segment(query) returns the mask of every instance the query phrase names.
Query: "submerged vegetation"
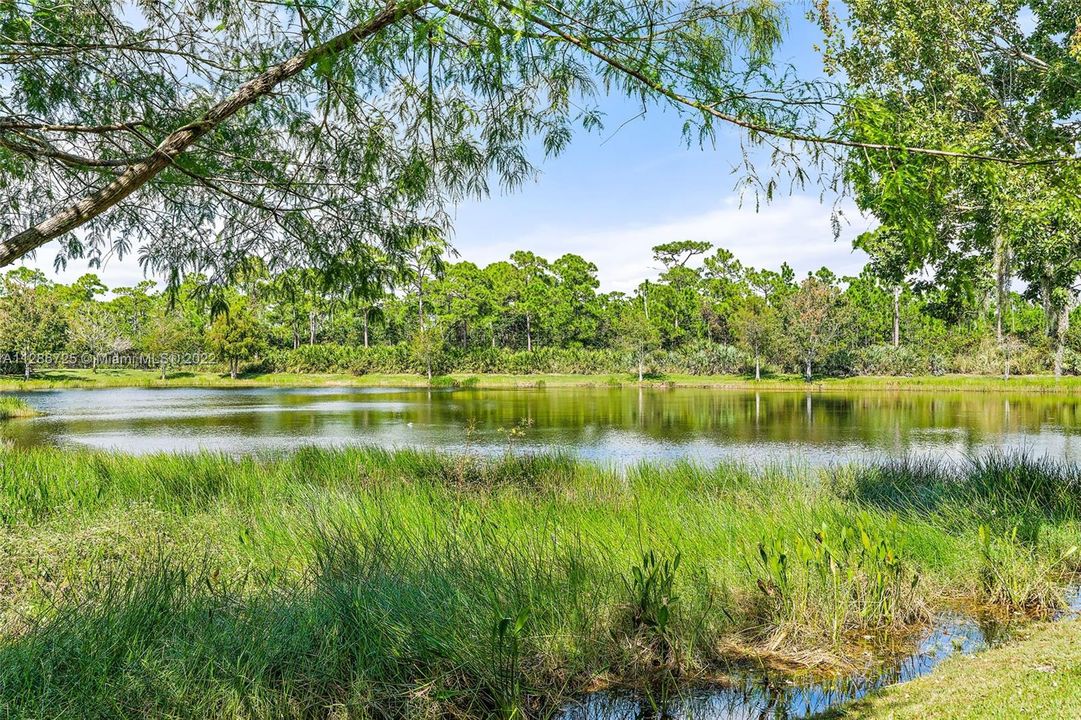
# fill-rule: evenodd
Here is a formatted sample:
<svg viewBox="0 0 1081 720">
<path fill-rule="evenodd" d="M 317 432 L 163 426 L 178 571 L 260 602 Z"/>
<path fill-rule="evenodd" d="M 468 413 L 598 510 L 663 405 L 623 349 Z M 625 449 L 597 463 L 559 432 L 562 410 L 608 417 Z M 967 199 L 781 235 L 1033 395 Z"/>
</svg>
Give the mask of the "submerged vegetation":
<svg viewBox="0 0 1081 720">
<path fill-rule="evenodd" d="M 475 716 L 542 712 L 566 697 L 599 685 L 716 679 L 750 660 L 789 669 L 812 666 L 819 670 L 865 664 L 866 638 L 898 638 L 944 606 L 966 605 L 1039 615 L 1063 606 L 1063 590 L 1079 566 L 1081 467 L 1018 457 L 990 456 L 956 467 L 912 461 L 814 471 L 797 467 L 643 465 L 619 472 L 556 455 L 508 455 L 488 460 L 411 451 L 309 449 L 286 456 L 236 459 L 210 454 L 136 457 L 81 451 L 38 449 L 0 452 L 0 704 L 6 717 L 135 717 L 298 717 L 333 714 L 389 717 L 451 713 Z"/>
</svg>

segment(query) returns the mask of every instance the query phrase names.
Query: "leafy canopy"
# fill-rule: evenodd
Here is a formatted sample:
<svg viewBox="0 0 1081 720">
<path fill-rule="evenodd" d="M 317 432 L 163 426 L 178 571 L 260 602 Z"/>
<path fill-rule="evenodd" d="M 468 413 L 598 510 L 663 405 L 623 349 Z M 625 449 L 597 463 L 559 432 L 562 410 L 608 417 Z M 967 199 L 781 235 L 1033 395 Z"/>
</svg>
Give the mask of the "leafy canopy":
<svg viewBox="0 0 1081 720">
<path fill-rule="evenodd" d="M 782 14 L 773 0 L 679 1 L 509 0 L 329 0 L 102 3 L 97 0 L 5 0 L 0 5 L 0 181 L 5 212 L 0 217 L 0 264 L 9 263 L 56 236 L 62 242 L 56 261 L 131 252 L 139 241 L 141 263 L 178 283 L 183 275 L 197 271 L 215 283 L 237 277 L 252 257 L 263 257 L 272 269 L 304 264 L 351 273 L 401 259 L 417 238 L 449 233 L 449 209 L 464 198 L 485 196 L 496 186 L 511 190 L 535 176 L 531 146 L 547 155 L 562 152 L 576 128 L 595 129 L 603 123 L 598 100 L 605 93 L 620 93 L 647 105 L 659 102 L 682 108 L 687 136 L 709 139 L 717 118 L 666 96 L 660 87 L 709 103 L 714 112 L 788 129 L 800 126 L 799 111 L 781 101 L 788 91 L 769 62 L 781 34 Z"/>
</svg>

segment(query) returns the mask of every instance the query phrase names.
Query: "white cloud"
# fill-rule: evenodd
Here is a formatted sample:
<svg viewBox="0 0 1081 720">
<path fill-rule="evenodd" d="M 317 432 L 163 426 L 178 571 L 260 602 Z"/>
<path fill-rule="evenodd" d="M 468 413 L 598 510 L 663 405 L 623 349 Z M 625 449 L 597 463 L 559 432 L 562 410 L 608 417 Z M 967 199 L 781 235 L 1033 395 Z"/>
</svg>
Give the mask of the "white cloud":
<svg viewBox="0 0 1081 720">
<path fill-rule="evenodd" d="M 867 259 L 862 252 L 852 250 L 851 240 L 871 225 L 852 204 L 841 204 L 842 228 L 840 238 L 834 241 L 830 220 L 833 207 L 805 194 L 776 199 L 756 212 L 752 203 L 741 206 L 735 199 L 726 199 L 717 208 L 681 217 L 668 218 L 652 223 L 630 223 L 581 229 L 581 218 L 568 216 L 565 223 L 517 229 L 504 227 L 500 240 L 494 242 L 460 234 L 454 241 L 463 258 L 482 265 L 507 258 L 517 249 L 531 250 L 551 260 L 567 252 L 581 255 L 597 265 L 603 290 L 631 291 L 646 277 L 655 277 L 657 273 L 651 250 L 654 245 L 677 240 L 704 240 L 731 251 L 743 264 L 776 270 L 785 261 L 800 275 L 825 265 L 841 275 L 858 273 Z M 46 245 L 28 265 L 43 269 L 51 279 L 68 284 L 87 272 L 96 272 L 109 287 L 130 286 L 146 278 L 134 254 L 109 258 L 101 269 L 91 269 L 83 259 L 70 262 L 67 269 L 56 274 L 52 268 L 53 251 Z"/>
<path fill-rule="evenodd" d="M 753 204 L 740 205 L 736 199 L 725 200 L 718 208 L 687 216 L 654 223 L 580 229 L 573 226 L 550 225 L 508 235 L 500 241 L 479 243 L 467 237 L 458 237 L 455 244 L 463 258 L 482 264 L 505 259 L 515 250 L 528 249 L 552 260 L 565 253 L 579 254 L 598 265 L 602 289 L 630 291 L 644 279 L 658 274 L 650 250 L 655 245 L 678 240 L 704 240 L 729 250 L 744 264 L 760 268 L 778 269 L 785 261 L 800 275 L 827 266 L 840 275 L 857 274 L 866 262 L 866 255 L 852 249 L 852 239 L 872 225 L 851 203 L 841 205 L 841 235 L 834 241 L 830 218 L 834 208 L 804 194 L 776 199 L 756 212 Z"/>
<path fill-rule="evenodd" d="M 69 284 L 88 273 L 96 274 L 109 288 L 130 287 L 146 279 L 150 279 L 161 282 L 161 278 L 154 276 L 147 277 L 139 265 L 137 253 L 128 253 L 122 258 L 114 256 L 107 257 L 100 268 L 92 268 L 87 260 L 79 259 L 69 261 L 66 268 L 58 272 L 54 270 L 54 259 L 56 255 L 56 242 L 41 247 L 33 259 L 24 259 L 20 264 L 40 269 L 52 280 L 64 284 Z"/>
</svg>

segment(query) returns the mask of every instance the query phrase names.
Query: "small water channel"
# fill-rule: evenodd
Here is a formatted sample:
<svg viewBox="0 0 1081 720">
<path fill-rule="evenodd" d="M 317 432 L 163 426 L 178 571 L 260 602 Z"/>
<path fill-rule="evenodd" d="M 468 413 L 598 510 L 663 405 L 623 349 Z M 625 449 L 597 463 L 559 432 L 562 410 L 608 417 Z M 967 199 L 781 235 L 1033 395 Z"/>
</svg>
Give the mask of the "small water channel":
<svg viewBox="0 0 1081 720">
<path fill-rule="evenodd" d="M 732 682 L 726 685 L 681 689 L 664 698 L 647 696 L 640 693 L 607 690 L 593 693 L 565 707 L 559 716 L 560 720 L 782 720 L 811 718 L 861 698 L 875 690 L 926 675 L 951 656 L 976 652 L 1008 642 L 1016 627 L 993 617 L 975 617 L 956 612 L 939 614 L 929 628 L 924 631 L 915 648 L 877 666 L 874 671 L 816 681 L 795 679 L 782 673 L 746 668 L 736 671 Z M 1067 608 L 1051 620 L 1076 619 L 1081 612 L 1081 587 L 1074 587 L 1067 595 Z"/>
</svg>

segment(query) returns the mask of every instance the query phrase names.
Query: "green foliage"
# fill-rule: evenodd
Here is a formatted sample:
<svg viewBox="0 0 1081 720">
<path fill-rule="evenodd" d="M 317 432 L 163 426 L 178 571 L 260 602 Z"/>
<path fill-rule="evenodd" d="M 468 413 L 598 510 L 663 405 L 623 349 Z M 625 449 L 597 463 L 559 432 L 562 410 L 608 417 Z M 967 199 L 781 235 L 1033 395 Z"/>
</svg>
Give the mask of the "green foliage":
<svg viewBox="0 0 1081 720">
<path fill-rule="evenodd" d="M 779 5 L 758 1 L 733 5 L 644 0 L 613 11 L 603 0 L 559 4 L 364 0 L 272 8 L 252 0 L 231 0 L 178 12 L 172 4 L 153 0 L 138 14 L 79 0 L 72 4 L 7 3 L 0 18 L 0 34 L 16 53 L 0 69 L 0 100 L 6 116 L 0 127 L 0 181 L 8 201 L 0 246 L 7 264 L 60 234 L 60 259 L 129 253 L 141 241 L 140 260 L 178 285 L 188 273 L 204 273 L 216 286 L 236 281 L 249 270 L 254 256 L 275 269 L 301 263 L 334 276 L 379 264 L 416 278 L 418 239 L 449 237 L 454 209 L 462 200 L 487 196 L 493 187 L 513 191 L 536 176 L 534 146 L 544 157 L 562 152 L 576 133 L 601 128 L 605 94 L 620 95 L 677 113 L 672 135 L 708 144 L 720 123 L 753 121 L 770 133 L 813 129 L 813 121 L 776 97 L 791 97 L 810 107 L 823 104 L 813 82 L 795 84 L 770 61 L 785 21 Z M 63 212 L 79 196 L 85 199 L 76 216 L 55 234 L 37 230 L 9 243 L 22 229 Z M 139 165 L 151 146 L 170 150 L 162 163 Z M 130 168 L 120 192 L 100 192 L 125 168 Z"/>
<path fill-rule="evenodd" d="M 18 398 L 7 396 L 0 396 L 0 420 L 6 420 L 16 418 L 32 417 L 38 414 L 38 411 L 24 401 Z"/>
<path fill-rule="evenodd" d="M 917 590 L 919 575 L 903 561 L 897 548 L 896 527 L 883 527 L 864 516 L 857 516 L 854 523 L 843 519 L 835 529 L 825 522 L 809 536 L 798 534 L 789 540 L 778 538 L 759 542 L 749 564 L 765 603 L 765 612 L 770 621 L 780 626 L 797 622 L 808 615 L 808 606 L 825 607 L 825 626 L 816 629 L 827 634 L 834 643 L 841 643 L 846 633 L 855 629 L 907 624 L 922 616 L 923 608 Z"/>
<path fill-rule="evenodd" d="M 759 297 L 754 296 L 743 304 L 729 320 L 729 325 L 745 351 L 753 358 L 755 379 L 759 379 L 761 362 L 781 343 L 782 333 L 780 319 L 776 310 Z"/>
<path fill-rule="evenodd" d="M 430 382 L 433 376 L 433 371 L 438 372 L 440 365 L 444 359 L 444 352 L 445 342 L 442 328 L 433 323 L 418 328 L 411 341 L 410 348 L 412 354 L 424 368 Z"/>
<path fill-rule="evenodd" d="M 228 365 L 230 374 L 234 379 L 238 375 L 241 361 L 257 358 L 265 346 L 265 331 L 245 298 L 234 298 L 225 311 L 215 317 L 208 329 L 206 338 L 208 346 L 225 360 Z"/>
<path fill-rule="evenodd" d="M 675 591 L 676 576 L 682 561 L 682 555 L 677 551 L 671 560 L 660 557 L 653 549 L 644 552 L 640 563 L 632 567 L 629 580 L 625 580 L 628 592 L 632 598 L 631 625 L 636 630 L 643 628 L 654 634 L 663 643 L 668 643 L 668 627 L 679 600 L 679 596 Z"/>
<path fill-rule="evenodd" d="M 224 371 L 380 374 L 473 374 L 716 375 L 784 372 L 819 375 L 1025 374 L 1047 372 L 1059 364 L 1065 372 L 1076 372 L 1074 333 L 1065 332 L 1060 363 L 1048 332 L 1057 311 L 1011 291 L 1003 340 L 995 339 L 997 313 L 990 287 L 984 296 L 954 297 L 951 289 L 899 280 L 875 261 L 857 277 L 839 278 L 824 268 L 799 284 L 787 265 L 776 271 L 747 268 L 724 249 L 716 249 L 698 268 L 692 264 L 708 244 L 692 243 L 692 255 L 676 255 L 660 281 L 643 283 L 632 295 L 598 292 L 597 267 L 577 255 L 564 255 L 552 262 L 525 251 L 483 268 L 468 262 L 422 262 L 419 274 L 393 278 L 385 266 L 376 281 L 363 274 L 333 276 L 307 268 L 273 273 L 257 263 L 227 292 L 211 293 L 195 278 L 172 293 L 153 293 L 153 282 L 115 290 L 112 300 L 101 297 L 107 290 L 91 275 L 67 287 L 13 274 L 8 282 L 23 300 L 0 299 L 0 306 L 43 319 L 38 341 L 43 351 L 64 352 L 87 366 L 118 353 L 136 365 L 166 371 L 184 356 L 210 350 Z M 7 371 L 22 371 L 17 350 L 9 341 Z M 407 281 L 405 291 L 389 292 L 390 283 Z"/>
<path fill-rule="evenodd" d="M 1066 604 L 1057 581 L 1078 551 L 1078 545 L 1072 545 L 1062 550 L 1057 557 L 1038 550 L 1038 531 L 1019 536 L 1020 526 L 1014 525 L 1005 533 L 997 534 L 986 525 L 979 525 L 979 543 L 983 564 L 981 574 L 982 587 L 989 602 L 1017 611 L 1044 612 L 1064 608 Z"/>
<path fill-rule="evenodd" d="M 802 367 L 805 378 L 808 382 L 812 379 L 815 366 L 829 351 L 837 349 L 833 346 L 837 339 L 842 338 L 845 325 L 840 292 L 830 281 L 812 275 L 805 279 L 783 307 L 786 336 L 797 367 Z"/>
<path fill-rule="evenodd" d="M 522 608 L 515 613 L 513 617 L 503 616 L 496 621 L 493 632 L 495 675 L 497 683 L 494 689 L 495 701 L 501 716 L 509 720 L 513 720 L 523 714 L 522 702 L 524 690 L 523 684 L 522 657 L 522 641 L 526 631 L 530 613 L 529 608 Z"/>
<path fill-rule="evenodd" d="M 934 142 L 962 152 L 1011 158 L 1016 164 L 976 163 L 893 150 L 869 150 L 850 154 L 844 173 L 861 209 L 875 216 L 880 225 L 855 243 L 870 254 L 875 273 L 893 286 L 907 286 L 916 276 L 928 277 L 955 297 L 980 295 L 993 288 L 997 343 L 1002 344 L 1014 315 L 1009 301 L 1011 280 L 1024 280 L 1028 297 L 1042 304 L 1045 336 L 1054 344 L 1054 371 L 1061 374 L 1070 314 L 1078 303 L 1078 241 L 1081 217 L 1077 200 L 1077 171 L 1072 163 L 1027 162 L 1034 157 L 1067 158 L 1077 156 L 1078 126 L 1066 120 L 1076 114 L 1081 65 L 1068 49 L 1076 30 L 1076 13 L 1060 3 L 1002 3 L 986 0 L 959 4 L 948 0 L 852 0 L 845 18 L 846 30 L 838 30 L 829 11 L 823 12 L 827 66 L 847 77 L 849 101 L 837 119 L 838 129 L 867 142 L 908 147 Z"/>
<path fill-rule="evenodd" d="M 42 273 L 25 267 L 7 272 L 0 287 L 0 346 L 20 362 L 26 378 L 30 377 L 37 356 L 56 351 L 62 346 L 65 330 L 58 301 L 49 284 Z"/>
</svg>

